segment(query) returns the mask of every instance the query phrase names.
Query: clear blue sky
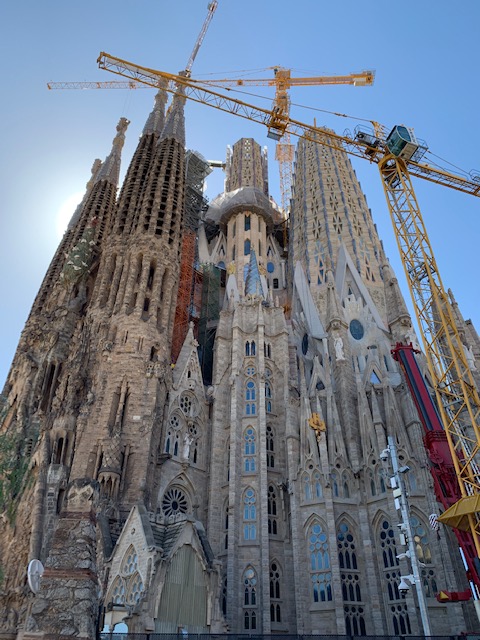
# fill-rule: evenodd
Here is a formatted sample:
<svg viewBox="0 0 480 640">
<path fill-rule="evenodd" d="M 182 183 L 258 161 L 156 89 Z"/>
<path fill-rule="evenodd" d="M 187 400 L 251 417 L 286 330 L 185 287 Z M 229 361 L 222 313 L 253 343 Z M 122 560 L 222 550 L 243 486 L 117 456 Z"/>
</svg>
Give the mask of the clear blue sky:
<svg viewBox="0 0 480 640">
<path fill-rule="evenodd" d="M 0 115 L 1 138 L 0 151 L 0 220 L 2 292 L 0 311 L 0 388 L 7 373 L 22 328 L 47 267 L 59 241 L 58 220 L 64 202 L 83 191 L 94 159 L 108 155 L 118 119 L 124 115 L 131 120 L 123 157 L 123 175 L 153 101 L 152 91 L 47 91 L 47 80 L 109 80 L 117 77 L 97 69 L 96 60 L 101 50 L 145 66 L 176 72 L 184 67 L 207 12 L 207 0 L 84 0 L 80 3 L 67 0 L 18 0 L 0 3 L 0 49 L 2 60 Z M 354 128 L 358 118 L 377 120 L 388 127 L 401 123 L 414 127 L 417 135 L 427 141 L 432 152 L 466 171 L 480 168 L 478 38 L 480 19 L 479 0 L 405 0 L 401 3 L 372 0 L 221 0 L 191 75 L 200 78 L 215 73 L 228 78 L 247 73 L 254 77 L 265 77 L 272 72 L 260 70 L 279 64 L 290 68 L 295 75 L 343 74 L 370 68 L 377 70 L 375 85 L 370 88 L 338 87 L 308 87 L 291 90 L 292 103 L 354 116 L 349 120 L 293 106 L 292 118 L 329 126 L 339 132 Z M 453 289 L 465 317 L 480 326 L 479 286 L 477 278 L 480 231 L 480 199 L 416 179 L 415 185 L 445 286 Z M 273 146 L 262 127 L 200 105 L 190 104 L 187 108 L 187 145 L 210 159 L 224 159 L 226 145 L 245 135 L 269 146 L 271 193 L 279 201 L 277 170 Z M 394 269 L 404 283 L 377 168 L 355 157 L 353 161 Z M 221 190 L 223 177 L 218 170 L 209 181 L 207 194 L 211 199 Z M 254 104 L 269 104 L 269 100 L 251 97 Z"/>
</svg>

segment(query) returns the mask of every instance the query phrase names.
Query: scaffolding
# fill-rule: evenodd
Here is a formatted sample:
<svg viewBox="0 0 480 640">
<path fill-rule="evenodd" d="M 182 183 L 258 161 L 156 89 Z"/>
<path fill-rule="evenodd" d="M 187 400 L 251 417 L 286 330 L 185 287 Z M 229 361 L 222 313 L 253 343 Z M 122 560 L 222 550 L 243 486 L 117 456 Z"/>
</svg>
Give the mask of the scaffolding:
<svg viewBox="0 0 480 640">
<path fill-rule="evenodd" d="M 172 342 L 172 350 L 171 354 L 172 362 L 176 362 L 184 341 L 191 321 L 196 325 L 198 318 L 192 313 L 195 291 L 197 286 L 201 286 L 201 281 L 195 268 L 196 240 L 196 234 L 199 222 L 200 214 L 206 207 L 206 200 L 203 194 L 205 177 L 212 171 L 206 159 L 198 152 L 189 150 L 186 155 L 185 205 L 183 223 L 183 235 L 181 249 L 180 274 Z"/>
</svg>

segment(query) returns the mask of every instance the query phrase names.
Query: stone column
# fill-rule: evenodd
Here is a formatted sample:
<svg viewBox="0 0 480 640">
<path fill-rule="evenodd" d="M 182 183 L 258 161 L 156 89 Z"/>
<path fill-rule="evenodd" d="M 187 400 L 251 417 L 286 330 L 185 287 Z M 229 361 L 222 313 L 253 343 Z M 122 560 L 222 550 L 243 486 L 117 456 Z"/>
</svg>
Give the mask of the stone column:
<svg viewBox="0 0 480 640">
<path fill-rule="evenodd" d="M 96 510 L 99 495 L 98 482 L 87 479 L 78 479 L 70 483 L 67 492 L 66 504 L 61 513 L 38 593 L 33 599 L 23 636 L 24 640 L 30 640 L 42 638 L 49 640 L 66 640 L 74 637 L 95 640 L 99 605 L 99 589 L 96 562 Z"/>
</svg>

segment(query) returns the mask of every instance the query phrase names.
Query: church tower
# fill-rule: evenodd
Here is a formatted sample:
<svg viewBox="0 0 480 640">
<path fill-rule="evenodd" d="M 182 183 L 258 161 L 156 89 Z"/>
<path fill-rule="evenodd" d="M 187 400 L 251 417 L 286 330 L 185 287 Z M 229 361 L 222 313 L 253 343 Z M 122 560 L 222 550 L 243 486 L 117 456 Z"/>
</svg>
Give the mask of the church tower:
<svg viewBox="0 0 480 640">
<path fill-rule="evenodd" d="M 423 428 L 400 367 L 390 353 L 396 342 L 417 344 L 409 313 L 349 159 L 344 151 L 302 139 L 298 144 L 288 252 L 284 246 L 283 217 L 269 194 L 267 152 L 251 138 L 242 138 L 227 150 L 225 191 L 212 201 L 199 226 L 195 262 L 195 291 L 177 296 L 185 221 L 188 155 L 185 146 L 184 96 L 179 88 L 165 114 L 167 94 L 161 86 L 117 198 L 120 156 L 128 121 L 120 119 L 110 155 L 94 164 L 86 192 L 51 263 L 27 321 L 6 383 L 0 417 L 0 628 L 10 638 L 95 638 L 96 626 L 110 630 L 123 621 L 131 633 L 362 635 L 421 635 L 421 619 L 414 593 L 399 593 L 400 577 L 410 572 L 385 450 L 392 438 L 405 474 L 412 528 L 432 634 L 453 635 L 467 628 L 468 611 L 460 603 L 443 605 L 433 597 L 440 587 L 456 592 L 467 588 L 448 532 L 430 530 L 428 517 L 438 511 L 423 442 Z M 472 372 L 480 353 L 480 342 L 474 328 L 453 305 Z M 180 309 L 191 321 L 171 355 L 176 311 L 186 298 L 201 310 Z M 26 587 L 26 569 L 30 560 L 39 559 L 46 567 L 35 594 Z M 425 360 L 418 356 L 420 371 L 426 376 Z"/>
</svg>

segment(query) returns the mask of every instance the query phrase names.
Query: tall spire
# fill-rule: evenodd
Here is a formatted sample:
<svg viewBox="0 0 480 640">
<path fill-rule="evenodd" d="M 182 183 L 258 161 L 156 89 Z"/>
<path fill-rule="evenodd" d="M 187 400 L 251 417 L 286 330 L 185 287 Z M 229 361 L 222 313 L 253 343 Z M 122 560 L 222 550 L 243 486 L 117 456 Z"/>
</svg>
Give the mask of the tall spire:
<svg viewBox="0 0 480 640">
<path fill-rule="evenodd" d="M 162 78 L 159 84 L 159 90 L 156 95 L 153 109 L 148 117 L 143 130 L 143 135 L 148 134 L 155 134 L 160 135 L 164 126 L 165 120 L 165 107 L 167 100 L 167 95 L 165 88 L 167 84 L 167 80 Z"/>
<path fill-rule="evenodd" d="M 95 180 L 96 184 L 102 180 L 106 180 L 117 186 L 118 184 L 121 159 L 121 153 L 125 140 L 125 132 L 130 122 L 127 118 L 121 117 L 116 127 L 117 133 L 112 144 L 112 149 L 96 176 Z"/>
<path fill-rule="evenodd" d="M 250 255 L 250 260 L 246 279 L 245 284 L 245 295 L 255 295 L 265 297 L 261 281 L 260 274 L 255 252 L 252 248 Z"/>
<path fill-rule="evenodd" d="M 186 101 L 185 94 L 185 88 L 181 85 L 177 84 L 177 91 L 174 95 L 173 100 L 167 112 L 165 123 L 162 133 L 159 140 L 159 145 L 164 139 L 172 138 L 184 146 L 185 146 L 185 130 L 184 107 Z M 178 75 L 183 75 L 182 73 Z"/>
</svg>

